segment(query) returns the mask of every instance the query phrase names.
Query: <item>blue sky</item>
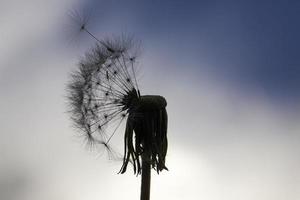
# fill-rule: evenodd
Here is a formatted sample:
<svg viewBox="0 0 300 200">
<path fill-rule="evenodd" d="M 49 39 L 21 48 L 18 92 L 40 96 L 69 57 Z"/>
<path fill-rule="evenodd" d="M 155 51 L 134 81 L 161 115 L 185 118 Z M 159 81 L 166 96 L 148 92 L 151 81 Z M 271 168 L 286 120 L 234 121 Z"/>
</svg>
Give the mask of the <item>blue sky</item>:
<svg viewBox="0 0 300 200">
<path fill-rule="evenodd" d="M 299 17 L 299 1 L 293 1 L 178 1 L 91 1 L 83 5 L 83 10 L 93 11 L 95 13 L 94 28 L 99 27 L 97 32 L 102 33 L 101 25 L 108 21 L 119 26 L 115 28 L 120 32 L 131 32 L 139 37 L 148 45 L 157 41 L 165 41 L 162 45 L 166 55 L 173 59 L 180 57 L 183 66 L 177 70 L 191 71 L 190 73 L 202 73 L 203 70 L 211 72 L 214 76 L 230 81 L 233 86 L 243 90 L 254 90 L 262 91 L 272 100 L 295 105 L 299 100 L 299 93 L 298 86 L 300 82 L 300 75 L 299 66 L 300 62 L 298 54 L 300 43 L 299 35 L 300 29 L 298 25 Z M 196 58 L 198 59 L 199 65 L 192 65 L 190 61 Z M 209 66 L 204 66 L 199 63 L 205 63 Z"/>
<path fill-rule="evenodd" d="M 142 94 L 159 94 L 165 96 L 168 102 L 169 126 L 169 150 L 166 163 L 170 171 L 152 177 L 152 199 L 261 200 L 298 200 L 300 196 L 300 144 L 300 110 L 299 31 L 299 1 L 121 1 L 31 0 L 22 2 L 17 0 L 0 0 L 0 20 L 1 24 L 0 39 L 0 108 L 1 112 L 0 119 L 0 199 L 25 200 L 54 199 L 77 200 L 115 199 L 126 198 L 139 199 L 139 179 L 130 173 L 118 175 L 122 163 L 110 161 L 101 152 L 90 152 L 85 149 L 82 141 L 71 126 L 66 105 L 66 86 L 71 71 L 75 69 L 79 59 L 96 42 L 84 34 L 77 38 L 68 15 L 69 11 L 76 10 L 91 18 L 87 26 L 99 39 L 125 33 L 133 35 L 143 43 L 140 57 L 138 79 Z M 113 147 L 122 154 L 122 127 L 112 139 Z"/>
</svg>

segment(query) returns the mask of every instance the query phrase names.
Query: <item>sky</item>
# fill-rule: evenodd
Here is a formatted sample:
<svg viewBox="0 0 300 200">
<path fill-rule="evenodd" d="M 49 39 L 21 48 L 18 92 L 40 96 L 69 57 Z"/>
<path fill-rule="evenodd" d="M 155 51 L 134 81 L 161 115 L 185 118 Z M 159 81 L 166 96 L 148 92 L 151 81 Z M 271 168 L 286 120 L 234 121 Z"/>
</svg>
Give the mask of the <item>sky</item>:
<svg viewBox="0 0 300 200">
<path fill-rule="evenodd" d="M 169 148 L 166 164 L 169 170 L 158 175 L 153 172 L 151 190 L 151 199 L 253 200 L 296 200 L 300 198 L 300 122 L 300 58 L 298 54 L 300 46 L 300 32 L 299 19 L 300 3 L 296 1 L 201 1 L 154 0 L 150 1 L 82 0 L 48 1 L 44 0 L 12 1 L 0 0 L 0 53 L 0 199 L 11 200 L 63 199 L 67 200 L 126 199 L 139 199 L 140 179 L 129 170 L 125 175 L 117 174 L 122 163 L 108 159 L 103 152 L 90 152 L 72 127 L 67 111 L 66 88 L 72 70 L 76 69 L 78 61 L 96 42 L 84 34 L 76 32 L 68 14 L 76 10 L 89 19 L 87 26 L 99 39 L 126 33 L 132 35 L 142 43 L 142 49 L 140 55 L 138 80 L 142 94 L 161 94 L 168 100 L 169 126 L 168 130 Z M 122 126 L 112 141 L 117 152 L 122 153 Z"/>
</svg>

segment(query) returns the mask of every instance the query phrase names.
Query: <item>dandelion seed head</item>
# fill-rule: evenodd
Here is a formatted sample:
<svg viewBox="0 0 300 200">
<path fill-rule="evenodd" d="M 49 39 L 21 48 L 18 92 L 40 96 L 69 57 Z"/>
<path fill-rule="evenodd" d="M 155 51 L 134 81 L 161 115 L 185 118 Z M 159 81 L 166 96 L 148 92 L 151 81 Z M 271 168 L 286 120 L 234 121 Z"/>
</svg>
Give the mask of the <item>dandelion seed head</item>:
<svg viewBox="0 0 300 200">
<path fill-rule="evenodd" d="M 72 80 L 68 85 L 69 99 L 73 121 L 80 130 L 84 130 L 89 137 L 94 137 L 98 134 L 104 135 L 106 131 L 104 128 L 108 126 L 112 122 L 123 119 L 124 117 L 122 112 L 128 108 L 124 109 L 128 105 L 125 105 L 123 99 L 131 93 L 129 92 L 138 86 L 126 82 L 126 78 L 129 76 L 134 76 L 128 64 L 130 60 L 127 54 L 129 49 L 128 42 L 121 44 L 118 41 L 126 41 L 117 39 L 117 42 L 111 39 L 102 42 L 107 45 L 104 47 L 97 43 L 94 48 L 90 49 L 80 61 L 77 70 L 73 73 Z M 112 51 L 108 49 L 114 49 Z"/>
<path fill-rule="evenodd" d="M 132 164 L 136 174 L 141 174 L 141 155 L 146 153 L 150 155 L 149 161 L 152 167 L 158 172 L 166 169 L 165 162 L 165 158 L 167 150 L 167 123 L 166 102 L 164 98 L 160 96 L 141 96 L 139 90 L 136 77 L 136 56 L 130 52 L 134 48 L 133 41 L 124 37 L 119 38 L 109 39 L 98 41 L 94 48 L 90 49 L 80 61 L 77 70 L 73 73 L 68 88 L 71 117 L 75 125 L 86 137 L 87 143 L 92 146 L 102 146 L 108 154 L 112 156 L 117 154 L 111 148 L 110 143 L 114 135 L 121 124 L 126 118 L 125 142 L 124 140 L 125 150 L 123 158 L 123 164 L 120 173 L 126 172 L 128 162 Z"/>
</svg>

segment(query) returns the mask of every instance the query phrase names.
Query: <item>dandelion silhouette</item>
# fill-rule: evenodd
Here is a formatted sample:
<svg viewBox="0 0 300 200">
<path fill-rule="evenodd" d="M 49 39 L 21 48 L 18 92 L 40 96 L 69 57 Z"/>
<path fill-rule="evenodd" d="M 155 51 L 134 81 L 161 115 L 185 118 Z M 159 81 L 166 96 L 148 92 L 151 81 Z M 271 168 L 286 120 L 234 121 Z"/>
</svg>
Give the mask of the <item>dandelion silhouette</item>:
<svg viewBox="0 0 300 200">
<path fill-rule="evenodd" d="M 134 174 L 138 175 L 142 174 L 141 187 L 141 200 L 148 200 L 150 195 L 150 186 L 151 168 L 155 169 L 158 173 L 167 168 L 165 165 L 165 159 L 167 152 L 167 116 L 166 107 L 167 103 L 164 97 L 151 95 L 141 95 L 136 78 L 136 57 L 133 52 L 135 46 L 133 40 L 125 37 L 103 40 L 97 38 L 82 24 L 79 29 L 85 32 L 95 39 L 96 43 L 95 47 L 90 50 L 80 62 L 79 67 L 71 76 L 71 80 L 68 86 L 68 97 L 71 108 L 71 117 L 76 127 L 85 135 L 88 142 L 91 146 L 98 145 L 102 146 L 111 152 L 110 142 L 122 122 L 126 121 L 126 125 L 124 137 L 124 148 L 123 163 L 119 173 L 125 173 L 129 163 L 132 163 Z M 107 128 L 114 127 L 112 133 L 108 134 Z"/>
</svg>

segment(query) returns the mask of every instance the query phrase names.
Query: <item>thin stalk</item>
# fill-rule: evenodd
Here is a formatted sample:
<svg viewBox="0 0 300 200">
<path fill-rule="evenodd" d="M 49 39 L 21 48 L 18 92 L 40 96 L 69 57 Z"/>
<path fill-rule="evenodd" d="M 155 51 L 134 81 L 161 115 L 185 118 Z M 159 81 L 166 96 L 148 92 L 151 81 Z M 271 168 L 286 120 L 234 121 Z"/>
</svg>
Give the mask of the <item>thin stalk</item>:
<svg viewBox="0 0 300 200">
<path fill-rule="evenodd" d="M 149 154 L 145 153 L 143 153 L 142 158 L 142 169 L 141 186 L 141 191 L 140 200 L 150 200 L 150 192 L 151 174 L 151 169 L 150 158 Z"/>
</svg>

